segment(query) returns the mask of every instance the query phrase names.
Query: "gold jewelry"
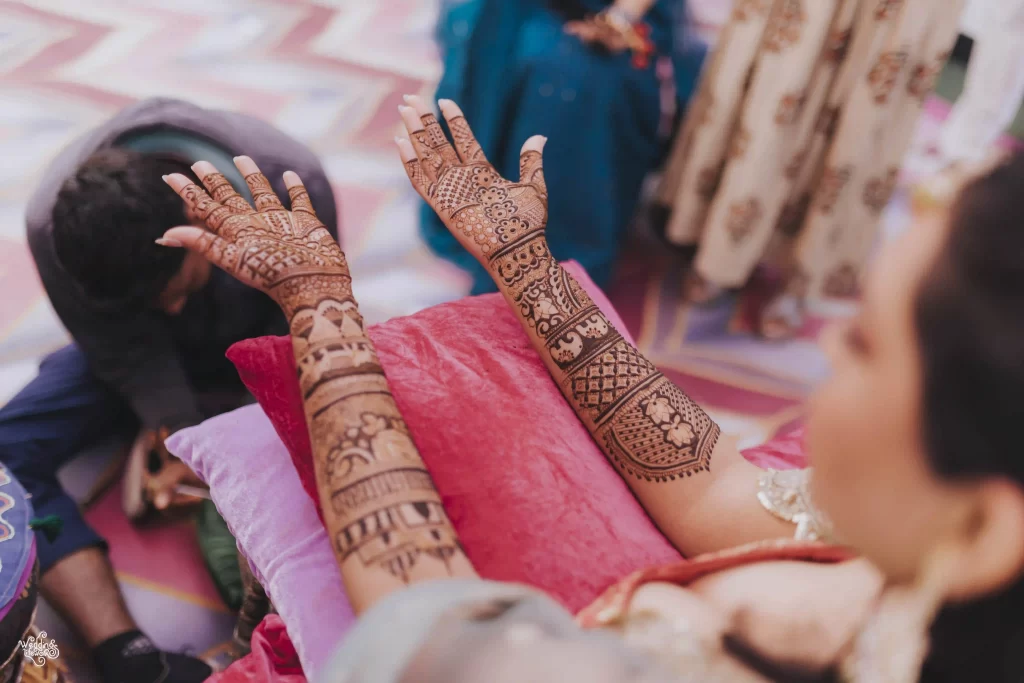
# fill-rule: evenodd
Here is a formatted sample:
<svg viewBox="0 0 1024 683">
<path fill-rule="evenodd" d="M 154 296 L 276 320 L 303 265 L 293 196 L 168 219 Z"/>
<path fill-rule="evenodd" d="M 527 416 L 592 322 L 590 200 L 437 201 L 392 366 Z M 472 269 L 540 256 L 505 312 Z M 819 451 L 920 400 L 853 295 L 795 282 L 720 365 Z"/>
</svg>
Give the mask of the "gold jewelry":
<svg viewBox="0 0 1024 683">
<path fill-rule="evenodd" d="M 810 469 L 796 469 L 792 470 L 764 470 L 758 478 L 758 499 L 765 510 L 778 518 L 796 525 L 794 539 L 802 541 L 828 541 L 832 539 L 832 525 L 822 512 L 815 507 L 811 498 L 809 487 Z"/>
</svg>

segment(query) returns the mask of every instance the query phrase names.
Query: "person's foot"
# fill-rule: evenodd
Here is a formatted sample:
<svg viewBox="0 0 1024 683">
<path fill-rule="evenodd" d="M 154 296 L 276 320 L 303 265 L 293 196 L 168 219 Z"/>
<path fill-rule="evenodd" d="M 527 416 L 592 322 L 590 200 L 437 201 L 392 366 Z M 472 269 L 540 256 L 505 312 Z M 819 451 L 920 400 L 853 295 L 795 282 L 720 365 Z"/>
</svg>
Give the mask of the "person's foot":
<svg viewBox="0 0 1024 683">
<path fill-rule="evenodd" d="M 199 659 L 186 655 L 159 650 L 145 634 L 136 629 L 111 637 L 94 648 L 93 655 L 105 683 L 203 683 L 213 672 L 211 667 Z"/>
<path fill-rule="evenodd" d="M 700 305 L 708 303 L 721 295 L 725 290 L 724 288 L 714 284 L 707 280 L 693 269 L 686 276 L 683 286 L 683 295 L 686 301 L 690 303 Z"/>
<path fill-rule="evenodd" d="M 763 338 L 773 341 L 781 341 L 793 338 L 802 328 L 804 320 L 804 302 L 801 298 L 793 294 L 783 293 L 772 299 L 761 312 L 759 323 L 760 333 Z"/>
</svg>

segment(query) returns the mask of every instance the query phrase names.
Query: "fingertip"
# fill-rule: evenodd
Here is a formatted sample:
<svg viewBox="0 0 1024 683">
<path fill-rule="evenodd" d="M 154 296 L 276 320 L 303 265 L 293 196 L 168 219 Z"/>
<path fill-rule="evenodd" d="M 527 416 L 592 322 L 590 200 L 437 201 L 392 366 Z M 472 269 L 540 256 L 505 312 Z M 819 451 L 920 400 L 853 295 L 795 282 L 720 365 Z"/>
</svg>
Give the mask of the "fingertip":
<svg viewBox="0 0 1024 683">
<path fill-rule="evenodd" d="M 302 186 L 302 181 L 298 174 L 293 171 L 289 170 L 284 172 L 282 177 L 284 181 L 287 188 L 290 188 L 298 186 Z"/>
<path fill-rule="evenodd" d="M 249 156 L 243 155 L 234 158 L 234 162 L 239 171 L 246 176 L 261 172 L 259 168 Z"/>
<path fill-rule="evenodd" d="M 412 107 L 400 106 L 399 111 L 406 128 L 410 133 L 422 130 L 424 127 L 419 115 L 417 113 Z"/>
<path fill-rule="evenodd" d="M 156 241 L 163 246 L 174 247 L 185 247 L 199 239 L 207 232 L 203 229 L 195 226 L 178 226 L 167 230 L 161 238 Z"/>
<path fill-rule="evenodd" d="M 181 173 L 173 173 L 163 176 L 164 182 L 177 192 L 179 192 L 193 182 Z"/>
<path fill-rule="evenodd" d="M 201 160 L 192 165 L 191 168 L 198 178 L 202 179 L 208 175 L 218 172 L 215 166 L 210 162 Z"/>
<path fill-rule="evenodd" d="M 413 95 L 404 95 L 403 99 L 410 107 L 414 109 L 419 116 L 432 113 L 430 108 L 419 96 Z"/>
<path fill-rule="evenodd" d="M 446 119 L 450 120 L 464 115 L 460 107 L 453 101 L 449 99 L 439 99 L 438 104 L 439 108 L 444 115 Z"/>
<path fill-rule="evenodd" d="M 395 136 L 395 142 L 403 162 L 406 163 L 417 160 L 416 153 L 411 143 L 408 139 Z"/>
<path fill-rule="evenodd" d="M 530 151 L 534 151 L 539 153 L 543 151 L 547 141 L 546 137 L 540 135 L 536 135 L 529 138 L 523 145 L 521 153 L 525 153 Z"/>
</svg>

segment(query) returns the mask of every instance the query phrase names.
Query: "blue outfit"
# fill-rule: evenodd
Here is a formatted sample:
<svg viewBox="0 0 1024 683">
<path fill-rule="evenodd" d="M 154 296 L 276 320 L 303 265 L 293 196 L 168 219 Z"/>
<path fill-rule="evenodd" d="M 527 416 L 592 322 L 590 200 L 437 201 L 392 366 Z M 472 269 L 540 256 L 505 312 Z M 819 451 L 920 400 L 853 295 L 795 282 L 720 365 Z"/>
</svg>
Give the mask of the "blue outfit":
<svg viewBox="0 0 1024 683">
<path fill-rule="evenodd" d="M 544 172 L 549 191 L 548 241 L 556 259 L 577 259 L 600 286 L 608 284 L 621 239 L 637 207 L 644 177 L 660 163 L 667 145 L 658 132 L 661 117 L 660 84 L 653 65 L 658 56 L 672 56 L 680 100 L 686 100 L 693 90 L 705 52 L 703 44 L 683 44 L 681 33 L 683 6 L 682 0 L 659 0 L 645 17 L 657 52 L 646 69 L 633 68 L 631 53 L 611 55 L 564 33 L 566 19 L 598 12 L 609 4 L 608 0 L 460 0 L 443 7 L 439 30 L 444 59 L 444 73 L 436 97 L 451 99 L 461 107 L 490 162 L 507 178 L 518 179 L 520 146 L 533 134 L 549 137 L 544 153 Z M 434 251 L 473 274 L 475 294 L 495 289 L 486 271 L 461 247 L 430 208 L 424 205 L 421 224 L 422 236 Z"/>
<path fill-rule="evenodd" d="M 36 534 L 40 570 L 43 574 L 58 560 L 79 550 L 90 547 L 106 547 L 106 543 L 85 521 L 76 503 L 64 491 L 57 479 L 57 472 L 66 462 L 89 446 L 111 435 L 122 435 L 130 441 L 138 427 L 138 420 L 127 401 L 108 385 L 96 378 L 84 353 L 76 345 L 70 345 L 44 358 L 41 364 L 39 375 L 0 410 L 0 453 L 6 466 L 32 496 L 32 505 L 39 516 L 58 515 L 64 523 L 60 532 L 52 542 L 42 534 Z"/>
</svg>

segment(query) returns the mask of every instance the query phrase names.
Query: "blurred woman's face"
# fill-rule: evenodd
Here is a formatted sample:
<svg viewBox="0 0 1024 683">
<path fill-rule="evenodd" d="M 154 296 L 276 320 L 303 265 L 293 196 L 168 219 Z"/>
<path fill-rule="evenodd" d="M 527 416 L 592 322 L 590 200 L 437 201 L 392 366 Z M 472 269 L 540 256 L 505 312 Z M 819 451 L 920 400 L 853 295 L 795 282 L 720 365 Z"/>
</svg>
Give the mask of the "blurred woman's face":
<svg viewBox="0 0 1024 683">
<path fill-rule="evenodd" d="M 950 511 L 954 485 L 940 480 L 929 468 L 923 441 L 922 416 L 922 366 L 914 320 L 914 306 L 920 284 L 944 246 L 948 217 L 936 214 L 919 220 L 900 238 L 887 245 L 865 279 L 862 303 L 858 316 L 827 333 L 822 341 L 834 372 L 810 400 L 807 443 L 814 470 L 812 485 L 816 502 L 833 521 L 838 539 L 863 553 L 894 581 L 911 580 L 929 550 L 947 533 L 954 522 Z"/>
</svg>

